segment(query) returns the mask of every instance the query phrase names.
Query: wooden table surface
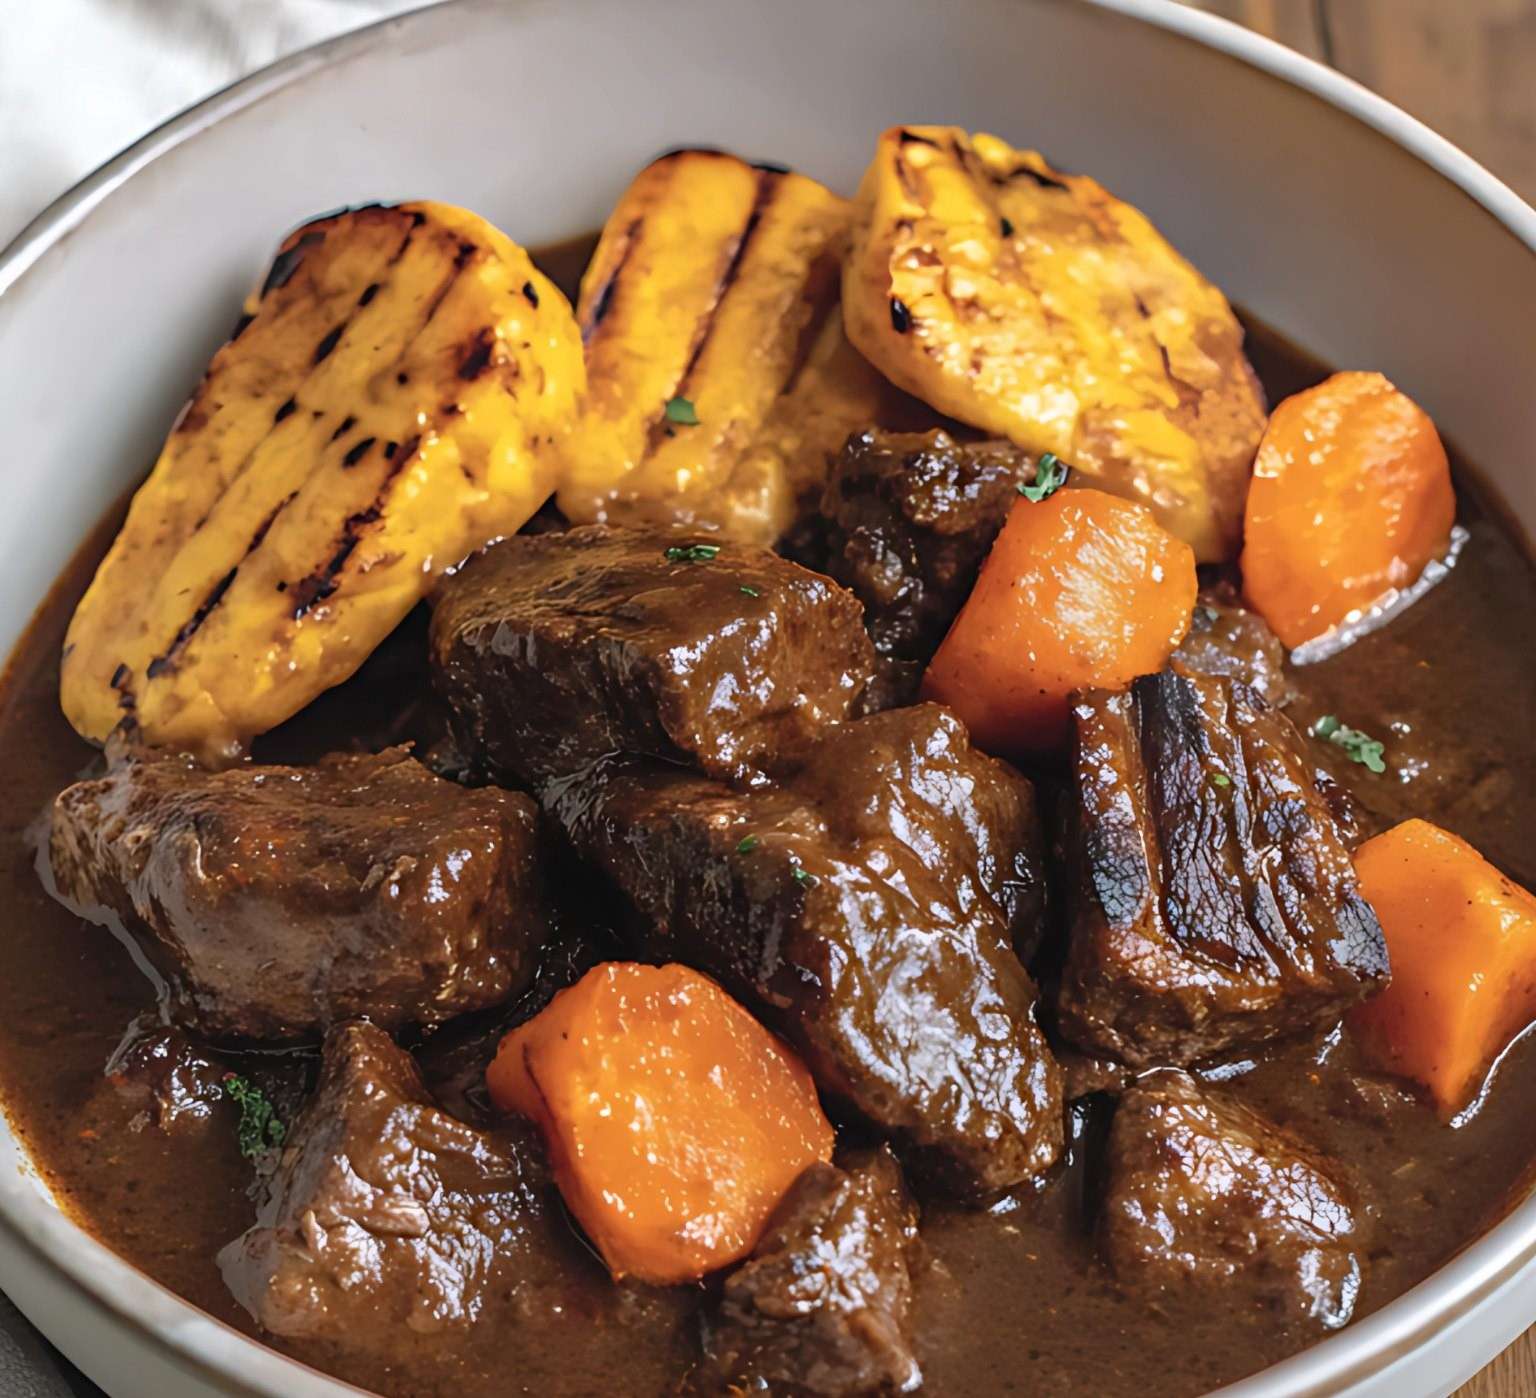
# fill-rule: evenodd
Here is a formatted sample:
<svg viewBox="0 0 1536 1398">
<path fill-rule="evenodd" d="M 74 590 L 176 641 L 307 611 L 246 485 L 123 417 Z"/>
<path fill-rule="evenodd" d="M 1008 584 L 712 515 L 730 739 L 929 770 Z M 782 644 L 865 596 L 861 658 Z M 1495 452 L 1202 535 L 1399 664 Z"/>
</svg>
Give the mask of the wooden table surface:
<svg viewBox="0 0 1536 1398">
<path fill-rule="evenodd" d="M 1399 105 L 1463 148 L 1530 202 L 1536 205 L 1536 0 L 1184 0 L 1243 23 L 1335 67 Z M 1458 1398 L 1536 1398 L 1536 1329 L 1530 1331 L 1454 1396 Z"/>
</svg>

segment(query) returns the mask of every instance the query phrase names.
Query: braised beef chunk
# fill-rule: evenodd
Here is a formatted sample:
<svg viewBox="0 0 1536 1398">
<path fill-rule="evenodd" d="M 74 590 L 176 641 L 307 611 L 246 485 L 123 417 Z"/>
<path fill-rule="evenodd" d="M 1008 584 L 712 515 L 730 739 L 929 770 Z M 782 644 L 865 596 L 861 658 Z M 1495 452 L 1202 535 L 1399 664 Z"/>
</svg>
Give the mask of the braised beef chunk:
<svg viewBox="0 0 1536 1398">
<path fill-rule="evenodd" d="M 1348 1321 L 1361 1287 L 1367 1217 L 1349 1183 L 1311 1148 L 1225 1094 L 1207 1089 L 1184 1071 L 1164 1070 L 1144 1076 L 1119 1102 L 1109 1133 L 1104 1204 L 1099 1233 L 1103 1254 L 1120 1285 L 1156 1304 L 1199 1289 L 1272 1306 L 1284 1320 L 1337 1327 Z"/>
<path fill-rule="evenodd" d="M 1227 583 L 1202 590 L 1191 617 L 1190 629 L 1173 657 L 1180 667 L 1201 674 L 1227 677 L 1254 687 L 1271 705 L 1284 706 L 1295 696 L 1285 669 L 1286 653 L 1281 643 L 1258 614 L 1243 607 L 1234 588 Z"/>
<path fill-rule="evenodd" d="M 1034 459 L 1006 442 L 958 443 L 944 431 L 911 434 L 870 431 L 850 436 L 836 462 L 821 505 L 829 527 L 827 570 L 864 603 L 867 626 L 882 663 L 881 706 L 910 702 L 922 672 L 972 588 L 980 566 L 1018 495 L 1017 485 L 1033 478 Z"/>
<path fill-rule="evenodd" d="M 179 1029 L 162 1024 L 156 1014 L 146 1013 L 136 1017 L 104 1069 L 108 1081 L 115 1090 L 130 1101 L 141 1104 L 141 1113 L 134 1118 L 134 1130 L 151 1126 L 165 1132 L 177 1132 L 206 1123 L 226 1096 L 221 1081 L 227 1070 L 221 1069 Z"/>
<path fill-rule="evenodd" d="M 408 1355 L 420 1337 L 464 1328 L 512 1292 L 530 1316 L 558 1309 L 562 1299 L 562 1255 L 554 1229 L 560 1226 L 537 1149 L 515 1137 L 481 1132 L 442 1113 L 427 1094 L 413 1060 L 376 1026 L 358 1021 L 335 1028 L 327 1038 L 317 1090 L 290 1128 L 279 1168 L 265 1184 L 256 1224 L 220 1252 L 218 1262 L 230 1291 L 265 1330 L 283 1336 L 316 1338 L 381 1354 L 382 1349 Z"/>
<path fill-rule="evenodd" d="M 835 726 L 799 756 L 800 768 L 779 785 L 743 791 L 663 764 L 629 763 L 578 777 L 551 791 L 552 807 L 578 851 L 609 876 L 633 909 L 635 948 L 646 957 L 683 961 L 713 974 L 796 1043 L 822 1087 L 904 1142 L 910 1162 L 941 1187 L 963 1192 L 1003 1188 L 1046 1169 L 1059 1154 L 1063 1129 L 1059 1076 L 1033 1018 L 1035 991 L 1011 944 L 1028 938 L 1039 909 L 1039 838 L 1031 786 L 1018 774 L 971 748 L 963 727 L 948 711 L 929 704 Z"/>
<path fill-rule="evenodd" d="M 921 1384 L 922 1375 L 906 1334 L 913 1296 L 912 1270 L 917 1244 L 917 1215 L 893 1157 L 883 1148 L 841 1168 L 819 1162 L 805 1171 L 779 1205 L 751 1257 L 727 1279 L 717 1315 L 705 1327 L 705 1360 L 697 1387 L 704 1392 L 800 1393 L 842 1398 L 868 1394 L 908 1392 Z"/>
<path fill-rule="evenodd" d="M 1386 982 L 1389 968 L 1380 925 L 1359 891 L 1349 853 L 1301 738 L 1289 721 L 1246 684 L 1171 669 L 1118 692 L 1090 691 L 1076 705 L 1075 799 L 1068 836 L 1075 904 L 1058 1005 L 1061 1029 L 1077 1046 L 1136 1066 L 1183 1065 L 1326 1024 Z"/>
<path fill-rule="evenodd" d="M 526 797 L 494 789 L 468 790 L 434 776 L 398 748 L 375 756 L 334 756 L 310 767 L 248 766 L 211 774 L 181 759 L 150 757 L 124 762 L 103 778 L 70 786 L 54 802 L 49 861 L 61 896 L 97 921 L 119 918 L 166 981 L 175 1018 L 216 1041 L 317 1039 L 331 1023 L 364 1015 L 385 1026 L 438 1023 L 460 1013 L 499 1003 L 526 984 L 546 928 L 535 805 Z"/>
<path fill-rule="evenodd" d="M 439 687 L 455 711 L 464 748 L 492 771 L 534 786 L 617 751 L 694 763 L 714 776 L 753 779 L 781 748 L 801 741 L 824 723 L 847 717 L 869 679 L 874 661 L 856 598 L 826 579 L 762 549 L 713 540 L 708 534 L 660 530 L 636 532 L 589 525 L 558 534 L 513 537 L 498 543 L 443 586 L 432 625 L 432 652 Z"/>
</svg>

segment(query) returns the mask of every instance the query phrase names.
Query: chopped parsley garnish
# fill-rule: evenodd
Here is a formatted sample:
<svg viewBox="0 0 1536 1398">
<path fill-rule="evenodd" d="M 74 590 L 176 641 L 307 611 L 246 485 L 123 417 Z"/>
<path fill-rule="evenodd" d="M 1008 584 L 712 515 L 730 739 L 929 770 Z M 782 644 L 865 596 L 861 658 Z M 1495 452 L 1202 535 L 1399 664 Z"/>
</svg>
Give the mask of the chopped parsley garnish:
<svg viewBox="0 0 1536 1398">
<path fill-rule="evenodd" d="M 796 864 L 792 866 L 792 872 L 793 876 L 797 882 L 804 886 L 810 886 L 815 884 L 815 878 L 800 865 Z"/>
<path fill-rule="evenodd" d="M 1054 453 L 1046 452 L 1039 458 L 1033 483 L 1018 485 L 1019 493 L 1032 503 L 1039 503 L 1056 492 L 1067 480 L 1069 469 Z"/>
<path fill-rule="evenodd" d="M 241 1154 L 251 1160 L 282 1145 L 286 1136 L 286 1127 L 263 1092 L 246 1079 L 232 1073 L 224 1076 L 221 1083 L 224 1095 L 240 1107 L 240 1117 L 237 1129 L 237 1140 Z"/>
<path fill-rule="evenodd" d="M 1386 769 L 1384 758 L 1384 744 L 1362 732 L 1342 724 L 1336 716 L 1329 714 L 1318 719 L 1311 730 L 1314 736 L 1324 739 L 1341 748 L 1353 761 L 1361 764 L 1374 773 L 1384 773 Z"/>
<path fill-rule="evenodd" d="M 711 561 L 719 554 L 721 546 L 713 544 L 695 544 L 687 546 L 670 546 L 665 551 L 665 558 L 671 562 L 701 563 Z"/>
<path fill-rule="evenodd" d="M 1225 772 L 1216 772 L 1212 774 L 1210 779 L 1213 785 L 1223 788 L 1230 787 L 1231 783 L 1230 777 Z"/>
<path fill-rule="evenodd" d="M 750 853 L 758 847 L 759 843 L 758 837 L 751 835 L 747 835 L 741 839 L 736 848 L 736 852 L 740 854 L 746 854 Z"/>
<path fill-rule="evenodd" d="M 1014 224 L 1005 216 L 1000 219 L 1001 234 L 1005 238 L 1013 237 L 1014 230 Z"/>
<path fill-rule="evenodd" d="M 689 399 L 679 396 L 674 396 L 665 403 L 665 415 L 668 421 L 675 424 L 688 426 L 699 425 L 699 419 L 694 405 Z"/>
<path fill-rule="evenodd" d="M 738 588 L 740 592 L 745 595 L 753 598 L 757 598 L 761 596 L 760 590 L 749 585 L 743 584 Z"/>
</svg>

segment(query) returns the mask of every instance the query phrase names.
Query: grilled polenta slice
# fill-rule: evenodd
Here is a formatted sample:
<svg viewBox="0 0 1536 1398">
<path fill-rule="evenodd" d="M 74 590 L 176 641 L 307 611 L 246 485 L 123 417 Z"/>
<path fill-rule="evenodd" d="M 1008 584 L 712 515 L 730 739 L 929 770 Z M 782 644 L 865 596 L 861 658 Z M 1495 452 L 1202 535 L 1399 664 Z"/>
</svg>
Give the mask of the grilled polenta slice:
<svg viewBox="0 0 1536 1398">
<path fill-rule="evenodd" d="M 793 488 L 772 456 L 761 454 L 732 482 L 782 393 L 793 387 L 834 310 L 851 205 L 801 175 L 751 165 L 724 153 L 691 150 L 660 157 L 637 176 L 610 216 L 582 282 L 576 313 L 585 342 L 589 388 L 586 411 L 567 441 L 559 505 L 575 521 L 681 520 L 711 525 L 760 543 L 789 511 Z"/>
<path fill-rule="evenodd" d="M 1242 330 L 1225 298 L 1170 246 L 1145 217 L 1090 179 L 1058 172 L 1036 153 L 1015 150 L 996 138 L 945 127 L 903 127 L 885 132 L 863 182 L 843 284 L 843 312 L 849 338 L 891 381 L 945 413 L 1036 452 L 1051 451 L 1095 477 L 1104 488 L 1142 501 L 1204 561 L 1227 559 L 1236 552 L 1249 473 L 1265 418 L 1262 394 L 1242 351 Z"/>
<path fill-rule="evenodd" d="M 552 491 L 558 466 L 552 440 L 573 416 L 584 382 L 579 337 L 569 305 L 511 240 L 480 218 L 450 206 L 420 203 L 358 209 L 311 223 L 288 237 L 230 341 L 217 352 L 73 617 L 62 662 L 61 701 L 70 722 L 87 738 L 102 741 L 126 715 L 147 741 L 218 759 L 295 713 L 320 692 L 348 677 L 430 588 L 436 576 L 490 539 L 516 530 Z"/>
</svg>

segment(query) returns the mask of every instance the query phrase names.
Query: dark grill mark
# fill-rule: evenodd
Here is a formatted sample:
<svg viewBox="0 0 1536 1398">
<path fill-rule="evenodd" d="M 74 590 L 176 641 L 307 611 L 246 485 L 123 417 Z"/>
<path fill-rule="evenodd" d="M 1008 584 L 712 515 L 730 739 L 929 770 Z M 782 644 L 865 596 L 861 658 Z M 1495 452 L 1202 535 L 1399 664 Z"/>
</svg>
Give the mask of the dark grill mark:
<svg viewBox="0 0 1536 1398">
<path fill-rule="evenodd" d="M 529 281 L 525 281 L 522 288 L 522 293 L 524 297 L 535 310 L 539 307 L 539 299 L 535 286 Z"/>
<path fill-rule="evenodd" d="M 757 229 L 781 182 L 781 177 L 766 171 L 760 171 L 753 203 L 742 232 L 728 256 L 715 288 L 708 313 L 695 325 L 695 337 L 682 374 L 673 391 L 673 396 L 690 397 L 691 376 L 707 346 L 718 319 L 719 307 L 738 276 Z M 652 443 L 656 442 L 667 426 L 664 406 L 650 424 L 649 438 Z"/>
<path fill-rule="evenodd" d="M 278 516 L 296 496 L 296 490 L 281 500 L 255 530 L 241 558 L 214 586 L 190 618 L 178 631 L 166 651 L 151 661 L 146 668 L 146 678 L 153 679 L 172 670 L 180 653 L 218 605 L 236 578 L 239 568 L 262 543 Z"/>
<path fill-rule="evenodd" d="M 890 300 L 890 313 L 892 325 L 895 331 L 900 334 L 907 334 L 911 327 L 911 314 L 909 309 L 901 299 L 892 296 Z"/>
<path fill-rule="evenodd" d="M 459 245 L 454 262 L 454 267 L 456 271 L 462 270 L 470 261 L 478 251 L 477 245 L 464 240 Z"/>
<path fill-rule="evenodd" d="M 375 442 L 376 438 L 371 436 L 361 440 L 348 450 L 344 456 L 341 463 L 344 468 L 354 467 L 363 457 Z"/>
<path fill-rule="evenodd" d="M 407 440 L 395 457 L 371 504 L 346 519 L 332 555 L 322 567 L 293 585 L 293 619 L 299 620 L 318 604 L 333 595 L 339 589 L 339 575 L 360 541 L 365 530 L 382 518 L 385 498 L 392 481 L 416 452 L 420 444 L 420 436 Z"/>
<path fill-rule="evenodd" d="M 331 435 L 330 441 L 334 442 L 343 436 L 355 426 L 356 420 L 354 416 L 348 414 Z"/>
<path fill-rule="evenodd" d="M 357 303 L 358 307 L 365 307 L 370 304 L 381 288 L 381 283 L 373 282 L 366 287 L 359 297 Z"/>
<path fill-rule="evenodd" d="M 489 363 L 494 344 L 494 335 L 489 329 L 481 328 L 458 367 L 458 376 L 461 380 L 472 381 L 485 371 Z"/>
<path fill-rule="evenodd" d="M 1022 176 L 1032 181 L 1040 187 L 1064 191 L 1068 190 L 1069 186 L 1060 180 L 1044 174 L 1027 165 L 1021 165 L 1010 172 L 1008 179 L 1015 179 Z"/>
<path fill-rule="evenodd" d="M 109 682 L 110 687 L 115 690 L 122 690 L 129 680 L 131 672 L 125 662 L 120 662 L 115 669 Z"/>
<path fill-rule="evenodd" d="M 1011 238 L 1015 232 L 1015 228 L 1012 222 L 1005 216 L 1000 218 L 1000 227 L 1001 235 L 1005 238 Z"/>
<path fill-rule="evenodd" d="M 167 651 L 162 655 L 151 660 L 146 669 L 147 678 L 154 679 L 174 668 L 176 656 L 197 631 L 221 600 L 236 577 L 238 566 L 229 570 L 214 586 L 186 623 L 179 629 Z"/>
<path fill-rule="evenodd" d="M 325 233 L 318 231 L 304 233 L 293 246 L 281 252 L 275 257 L 260 291 L 260 296 L 264 297 L 286 285 L 296 271 L 308 249 L 324 241 Z"/>
<path fill-rule="evenodd" d="M 389 441 L 384 448 L 384 456 L 386 460 L 392 460 L 398 448 L 398 443 L 394 441 Z"/>
<path fill-rule="evenodd" d="M 637 243 L 639 234 L 643 226 L 643 219 L 637 217 L 624 232 L 622 246 L 609 277 L 592 299 L 592 311 L 582 327 L 583 343 L 587 343 L 610 311 L 614 295 L 628 260 Z"/>
<path fill-rule="evenodd" d="M 345 328 L 345 322 L 331 330 L 317 345 L 312 361 L 312 366 L 317 365 L 327 358 L 334 350 Z"/>
<path fill-rule="evenodd" d="M 279 424 L 294 412 L 297 406 L 294 398 L 290 397 L 274 413 L 274 425 Z"/>
<path fill-rule="evenodd" d="M 254 316 L 248 313 L 242 313 L 235 325 L 229 337 L 230 341 L 237 340 L 254 320 Z"/>
<path fill-rule="evenodd" d="M 938 143 L 930 138 L 916 134 L 904 128 L 898 135 L 898 145 L 917 144 L 923 145 L 933 148 L 938 148 Z"/>
<path fill-rule="evenodd" d="M 791 168 L 781 164 L 770 162 L 753 162 L 753 168 L 766 173 L 781 176 L 792 174 Z"/>
</svg>

